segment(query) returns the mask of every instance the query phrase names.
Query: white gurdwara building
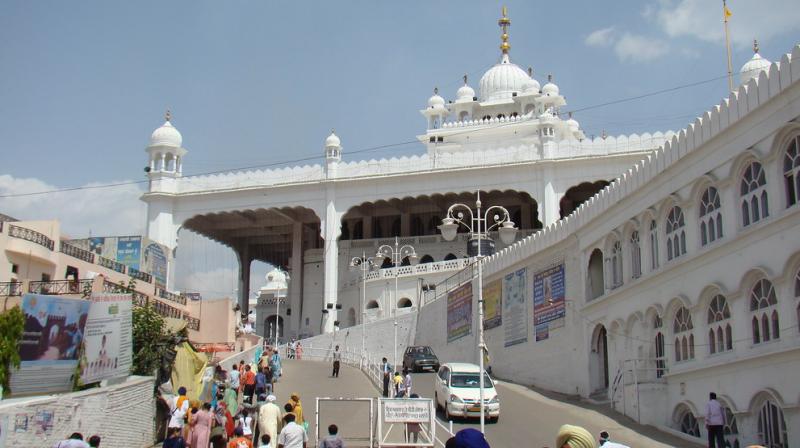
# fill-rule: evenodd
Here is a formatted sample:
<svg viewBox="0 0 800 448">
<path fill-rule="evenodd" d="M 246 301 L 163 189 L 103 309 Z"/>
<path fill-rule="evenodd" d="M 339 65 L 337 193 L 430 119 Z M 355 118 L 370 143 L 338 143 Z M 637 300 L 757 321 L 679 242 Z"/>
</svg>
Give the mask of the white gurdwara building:
<svg viewBox="0 0 800 448">
<path fill-rule="evenodd" d="M 510 21 L 504 14 L 500 61 L 482 76 L 475 91 L 466 81 L 449 102 L 435 91 L 421 111 L 428 128 L 418 139 L 428 146 L 425 154 L 380 160 L 342 161 L 343 145 L 333 132 L 324 142 L 325 165 L 182 177 L 182 137 L 169 121 L 153 133 L 150 145 L 150 189 L 142 198 L 148 205 L 148 238 L 175 249 L 181 228 L 202 234 L 234 249 L 240 261 L 240 305 L 247 309 L 250 262 L 261 259 L 289 272 L 288 297 L 278 316 L 269 316 L 285 337 L 303 337 L 374 322 L 376 332 L 384 318 L 397 314 L 415 317 L 404 340 L 432 346 L 443 359 L 476 361 L 474 337 L 447 342 L 447 320 L 446 280 L 475 261 L 467 255 L 467 233 L 445 242 L 437 228 L 454 202 L 474 204 L 478 190 L 483 204 L 505 206 L 518 229 L 517 240 L 508 246 L 496 237 L 496 253 L 484 261 L 484 284 L 502 283 L 502 322 L 485 333 L 494 373 L 504 379 L 603 400 L 639 421 L 679 432 L 693 441 L 704 434 L 703 413 L 708 392 L 716 390 L 727 410 L 731 447 L 759 441 L 772 447 L 800 441 L 800 392 L 794 372 L 800 372 L 800 87 L 800 46 L 773 64 L 757 54 L 742 69 L 740 87 L 681 131 L 626 136 L 586 138 L 577 121 L 558 112 L 567 103 L 551 76 L 544 85 L 511 61 L 507 29 Z M 419 262 L 397 256 L 398 268 L 379 256 L 373 260 L 379 269 L 367 273 L 363 298 L 361 270 L 347 269 L 354 257 L 373 257 L 382 245 L 414 246 Z M 563 285 L 562 310 L 547 326 L 536 324 L 542 278 L 546 278 L 545 297 Z M 517 287 L 523 318 L 507 314 L 505 292 Z"/>
</svg>

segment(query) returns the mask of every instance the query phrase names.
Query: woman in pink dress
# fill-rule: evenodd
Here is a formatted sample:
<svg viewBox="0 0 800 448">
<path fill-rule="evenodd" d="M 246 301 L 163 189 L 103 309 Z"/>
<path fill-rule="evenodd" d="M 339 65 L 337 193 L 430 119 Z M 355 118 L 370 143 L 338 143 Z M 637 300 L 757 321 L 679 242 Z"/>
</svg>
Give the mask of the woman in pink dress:
<svg viewBox="0 0 800 448">
<path fill-rule="evenodd" d="M 189 446 L 193 448 L 208 448 L 210 444 L 210 439 L 213 417 L 210 403 L 204 403 L 201 410 L 198 411 L 193 417 L 191 423 L 191 432 L 189 442 Z"/>
</svg>

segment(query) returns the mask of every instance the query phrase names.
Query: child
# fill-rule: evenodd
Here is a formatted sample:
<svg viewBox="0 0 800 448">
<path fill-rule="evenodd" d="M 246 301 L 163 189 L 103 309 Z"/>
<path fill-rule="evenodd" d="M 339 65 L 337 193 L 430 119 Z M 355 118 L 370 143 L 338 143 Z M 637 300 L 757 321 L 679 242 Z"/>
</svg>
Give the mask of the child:
<svg viewBox="0 0 800 448">
<path fill-rule="evenodd" d="M 404 391 L 405 387 L 404 386 L 404 382 L 403 378 L 399 372 L 395 372 L 393 380 L 395 388 L 395 398 L 402 398 Z"/>
<path fill-rule="evenodd" d="M 344 448 L 344 444 L 342 439 L 338 435 L 338 428 L 335 424 L 331 424 L 328 428 L 328 435 L 321 442 L 319 446 L 321 448 Z"/>
<path fill-rule="evenodd" d="M 271 448 L 270 444 L 271 438 L 269 434 L 263 434 L 261 437 L 261 446 L 260 444 L 258 448 Z"/>
</svg>

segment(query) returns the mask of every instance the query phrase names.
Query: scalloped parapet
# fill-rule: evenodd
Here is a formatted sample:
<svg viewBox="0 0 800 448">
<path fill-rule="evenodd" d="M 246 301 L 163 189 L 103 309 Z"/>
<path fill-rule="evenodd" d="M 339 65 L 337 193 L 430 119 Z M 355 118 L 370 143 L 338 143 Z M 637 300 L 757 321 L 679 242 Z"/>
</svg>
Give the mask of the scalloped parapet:
<svg viewBox="0 0 800 448">
<path fill-rule="evenodd" d="M 659 148 L 626 171 L 609 185 L 581 205 L 570 215 L 549 225 L 540 231 L 501 250 L 485 260 L 484 274 L 489 275 L 501 271 L 564 240 L 570 235 L 587 225 L 625 197 L 647 184 L 680 159 L 712 139 L 742 118 L 800 80 L 800 44 L 778 62 L 773 63 L 768 70 L 763 72 L 716 105 L 704 113 L 677 134 L 665 134 L 667 141 Z M 619 145 L 619 137 L 615 143 Z"/>
</svg>

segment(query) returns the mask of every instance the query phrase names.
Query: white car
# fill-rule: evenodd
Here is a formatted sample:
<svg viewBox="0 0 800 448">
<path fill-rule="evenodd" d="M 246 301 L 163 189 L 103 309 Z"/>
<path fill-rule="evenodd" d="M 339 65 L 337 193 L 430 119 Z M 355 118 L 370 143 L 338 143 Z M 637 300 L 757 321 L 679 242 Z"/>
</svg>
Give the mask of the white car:
<svg viewBox="0 0 800 448">
<path fill-rule="evenodd" d="M 479 366 L 467 363 L 447 363 L 441 366 L 435 379 L 435 402 L 438 410 L 443 407 L 447 421 L 454 417 L 480 417 L 480 385 Z M 495 422 L 499 419 L 500 411 L 500 402 L 494 383 L 484 370 L 484 391 L 485 417 Z"/>
</svg>

